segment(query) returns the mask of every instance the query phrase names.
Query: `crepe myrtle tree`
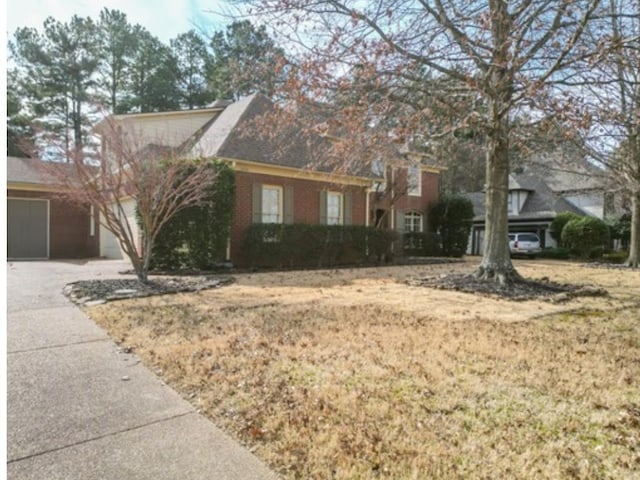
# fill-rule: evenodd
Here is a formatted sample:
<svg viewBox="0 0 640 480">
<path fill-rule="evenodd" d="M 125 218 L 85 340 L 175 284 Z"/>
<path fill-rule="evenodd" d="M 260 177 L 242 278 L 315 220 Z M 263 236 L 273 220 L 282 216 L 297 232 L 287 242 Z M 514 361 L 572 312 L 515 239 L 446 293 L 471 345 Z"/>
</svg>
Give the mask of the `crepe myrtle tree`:
<svg viewBox="0 0 640 480">
<path fill-rule="evenodd" d="M 112 117 L 107 117 L 96 129 L 101 139 L 101 153 L 90 162 L 79 155 L 70 154 L 71 164 L 70 169 L 60 169 L 56 164 L 43 162 L 43 168 L 54 178 L 66 197 L 73 202 L 82 205 L 92 205 L 99 214 L 101 225 L 114 234 L 120 246 L 130 261 L 139 281 L 147 283 L 149 266 L 154 242 L 163 226 L 179 212 L 189 207 L 200 205 L 207 199 L 208 193 L 216 178 L 216 172 L 209 161 L 184 159 L 176 149 L 164 146 L 167 142 L 163 138 L 151 139 L 127 125 L 121 125 Z M 133 215 L 128 205 L 132 199 L 135 203 L 138 215 Z M 137 224 L 141 231 L 138 235 Z"/>
<path fill-rule="evenodd" d="M 300 47 L 291 62 L 292 67 L 286 87 L 289 100 L 310 105 L 325 105 L 328 113 L 321 121 L 306 123 L 310 128 L 325 129 L 342 139 L 332 144 L 337 169 L 344 168 L 342 162 L 388 154 L 387 150 L 398 138 L 416 148 L 427 148 L 459 130 L 471 128 L 482 132 L 486 154 L 486 229 L 483 258 L 477 272 L 479 278 L 503 284 L 521 279 L 511 263 L 508 246 L 507 209 L 510 141 L 512 124 L 519 114 L 537 111 L 540 102 L 553 100 L 561 107 L 554 88 L 556 82 L 575 73 L 571 68 L 575 61 L 591 54 L 579 46 L 585 27 L 592 18 L 601 0 L 376 0 L 367 2 L 343 0 L 240 0 L 249 12 L 267 19 L 279 35 L 287 36 L 290 45 Z M 449 110 L 457 113 L 440 117 L 434 112 Z"/>
</svg>

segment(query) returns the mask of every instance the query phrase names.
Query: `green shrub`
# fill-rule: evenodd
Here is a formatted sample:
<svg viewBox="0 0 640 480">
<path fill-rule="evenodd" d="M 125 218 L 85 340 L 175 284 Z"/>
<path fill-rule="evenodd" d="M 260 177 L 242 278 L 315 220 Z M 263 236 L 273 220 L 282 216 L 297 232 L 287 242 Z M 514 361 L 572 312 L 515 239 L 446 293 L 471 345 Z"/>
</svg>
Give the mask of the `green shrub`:
<svg viewBox="0 0 640 480">
<path fill-rule="evenodd" d="M 562 243 L 562 232 L 564 227 L 568 222 L 572 220 L 581 218 L 580 216 L 574 213 L 570 212 L 562 212 L 557 215 L 552 222 L 549 229 L 549 232 L 552 238 L 557 242 L 559 246 L 564 246 Z"/>
<path fill-rule="evenodd" d="M 631 214 L 625 213 L 613 222 L 610 227 L 611 231 L 611 238 L 621 240 L 623 245 L 628 245 L 631 235 Z"/>
<path fill-rule="evenodd" d="M 403 249 L 404 255 L 411 256 L 437 256 L 441 254 L 440 245 L 440 240 L 437 234 L 430 232 L 408 232 L 403 234 Z"/>
<path fill-rule="evenodd" d="M 571 220 L 564 226 L 561 237 L 563 245 L 582 258 L 596 258 L 602 254 L 603 250 L 607 245 L 609 241 L 609 228 L 606 223 L 599 219 L 594 217 L 581 217 Z"/>
<path fill-rule="evenodd" d="M 217 171 L 216 181 L 210 190 L 206 200 L 202 206 L 196 206 L 180 211 L 169 221 L 164 225 L 154 243 L 151 260 L 151 268 L 160 269 L 171 269 L 188 268 L 205 270 L 210 269 L 217 263 L 225 260 L 227 241 L 229 234 L 235 195 L 235 178 L 233 170 L 226 164 L 209 160 L 210 166 Z"/>
<path fill-rule="evenodd" d="M 452 195 L 454 196 L 444 196 L 437 202 L 431 205 L 428 214 L 428 220 L 429 230 L 440 238 L 440 250 L 442 254 L 446 256 L 461 257 L 466 252 L 474 214 L 472 202 L 464 197 Z"/>
<path fill-rule="evenodd" d="M 628 258 L 629 254 L 627 251 L 621 250 L 618 251 L 606 253 L 602 256 L 602 260 L 608 263 L 616 264 L 620 264 L 625 263 Z"/>
<path fill-rule="evenodd" d="M 570 259 L 570 253 L 569 249 L 561 247 L 550 247 L 543 249 L 539 256 L 543 258 L 554 259 Z"/>
<path fill-rule="evenodd" d="M 340 265 L 353 265 L 379 263 L 391 257 L 391 245 L 395 236 L 394 232 L 363 226 L 338 226 L 295 224 L 253 224 L 248 229 L 245 235 L 243 246 L 243 256 L 246 264 L 257 267 L 324 267 Z"/>
</svg>

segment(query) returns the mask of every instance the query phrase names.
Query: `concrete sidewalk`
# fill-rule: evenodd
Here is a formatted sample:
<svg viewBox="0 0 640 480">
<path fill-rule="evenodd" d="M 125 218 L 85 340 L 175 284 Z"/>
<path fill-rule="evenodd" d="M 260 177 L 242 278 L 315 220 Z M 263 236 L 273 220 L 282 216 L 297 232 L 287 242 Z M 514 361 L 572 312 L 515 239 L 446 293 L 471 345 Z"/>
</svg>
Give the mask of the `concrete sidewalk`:
<svg viewBox="0 0 640 480">
<path fill-rule="evenodd" d="M 7 265 L 8 288 L 7 453 L 9 479 L 115 479 L 239 479 L 276 479 L 275 475 L 250 453 L 218 429 L 138 361 L 134 355 L 122 353 L 100 328 L 63 297 L 61 290 L 66 283 L 81 279 L 116 277 L 118 271 L 127 268 L 125 263 L 115 261 L 53 262 L 14 262 Z"/>
</svg>

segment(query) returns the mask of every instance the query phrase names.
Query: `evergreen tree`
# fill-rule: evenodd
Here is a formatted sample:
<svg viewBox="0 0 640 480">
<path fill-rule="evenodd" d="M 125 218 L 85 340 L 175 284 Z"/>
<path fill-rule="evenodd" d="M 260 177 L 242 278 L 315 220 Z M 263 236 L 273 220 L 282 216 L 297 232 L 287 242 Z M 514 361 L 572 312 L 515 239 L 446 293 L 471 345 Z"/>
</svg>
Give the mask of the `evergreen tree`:
<svg viewBox="0 0 640 480">
<path fill-rule="evenodd" d="M 119 108 L 123 111 L 146 112 L 175 110 L 179 108 L 179 92 L 176 85 L 176 77 L 177 67 L 175 59 L 171 53 L 170 49 L 143 27 L 135 25 L 133 34 L 136 39 L 136 48 L 131 64 L 130 74 L 127 87 L 131 97 L 122 101 Z"/>
<path fill-rule="evenodd" d="M 119 103 L 122 99 L 130 95 L 127 89 L 128 78 L 137 46 L 133 27 L 128 21 L 126 15 L 121 11 L 104 8 L 100 13 L 98 24 L 98 49 L 101 60 L 99 71 L 99 85 L 103 91 L 109 110 L 113 113 L 122 113 Z"/>
<path fill-rule="evenodd" d="M 213 60 L 210 78 L 210 86 L 218 98 L 233 99 L 256 92 L 261 92 L 268 96 L 272 96 L 278 84 L 284 81 L 283 67 L 287 64 L 283 50 L 277 46 L 268 34 L 264 26 L 256 28 L 247 20 L 235 22 L 228 26 L 225 32 L 217 32 L 213 35 L 210 45 L 212 49 Z"/>
<path fill-rule="evenodd" d="M 31 118 L 23 107 L 18 88 L 15 71 L 9 71 L 7 77 L 7 156 L 17 156 L 21 157 L 30 156 L 33 148 L 33 139 L 34 133 L 31 124 Z"/>
<path fill-rule="evenodd" d="M 171 50 L 176 62 L 177 70 L 176 78 L 178 91 L 180 96 L 180 103 L 190 109 L 204 105 L 212 100 L 214 96 L 208 88 L 207 81 L 207 74 L 211 67 L 211 57 L 207 49 L 206 42 L 193 29 L 185 33 L 181 34 L 170 42 Z"/>
<path fill-rule="evenodd" d="M 68 23 L 62 23 L 50 17 L 45 20 L 43 34 L 32 28 L 21 28 L 17 30 L 10 48 L 20 72 L 19 82 L 34 113 L 47 130 L 58 134 L 57 139 L 64 149 L 67 159 L 72 148 L 82 153 L 89 124 L 86 108 L 92 99 L 91 93 L 95 83 L 94 75 L 98 67 L 96 24 L 91 19 L 73 16 Z"/>
</svg>

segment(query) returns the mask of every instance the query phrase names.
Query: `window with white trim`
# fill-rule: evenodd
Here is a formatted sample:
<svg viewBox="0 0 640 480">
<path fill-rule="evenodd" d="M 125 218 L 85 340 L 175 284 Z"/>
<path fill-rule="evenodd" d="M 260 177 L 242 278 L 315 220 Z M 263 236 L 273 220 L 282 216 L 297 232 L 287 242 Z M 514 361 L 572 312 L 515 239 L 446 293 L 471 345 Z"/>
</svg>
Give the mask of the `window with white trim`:
<svg viewBox="0 0 640 480">
<path fill-rule="evenodd" d="M 344 223 L 343 214 L 343 194 L 338 192 L 327 192 L 327 225 L 341 225 Z"/>
<path fill-rule="evenodd" d="M 414 196 L 421 196 L 421 171 L 418 165 L 414 165 L 407 168 L 407 191 L 409 195 Z"/>
<path fill-rule="evenodd" d="M 283 219 L 283 200 L 282 187 L 266 185 L 262 185 L 262 223 L 282 223 Z"/>
<path fill-rule="evenodd" d="M 404 213 L 404 232 L 423 232 L 423 217 L 421 213 L 413 211 Z"/>
</svg>

